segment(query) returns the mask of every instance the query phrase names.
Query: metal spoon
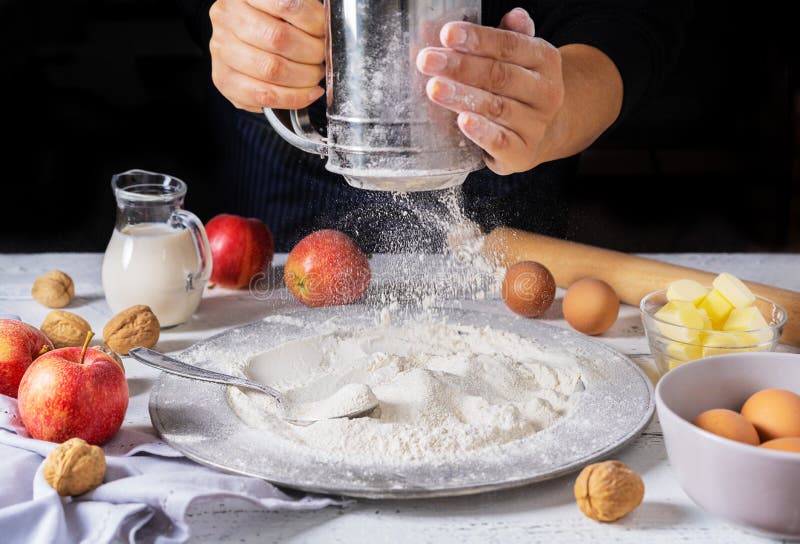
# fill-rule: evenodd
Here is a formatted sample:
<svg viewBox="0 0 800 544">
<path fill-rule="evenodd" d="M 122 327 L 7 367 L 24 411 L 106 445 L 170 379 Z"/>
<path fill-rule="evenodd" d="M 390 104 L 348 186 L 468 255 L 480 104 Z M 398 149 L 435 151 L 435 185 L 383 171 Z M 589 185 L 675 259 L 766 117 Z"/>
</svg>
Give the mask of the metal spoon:
<svg viewBox="0 0 800 544">
<path fill-rule="evenodd" d="M 272 397 L 278 402 L 282 409 L 283 419 L 290 423 L 298 425 L 309 425 L 320 420 L 301 417 L 293 417 L 290 408 L 291 404 L 282 393 L 268 386 L 249 380 L 212 371 L 186 363 L 150 349 L 142 347 L 137 347 L 129 351 L 128 355 L 140 362 L 168 373 L 191 379 L 223 384 L 259 391 Z M 331 415 L 325 419 L 354 418 L 367 416 L 377 408 L 378 402 L 373 399 L 347 413 Z"/>
</svg>

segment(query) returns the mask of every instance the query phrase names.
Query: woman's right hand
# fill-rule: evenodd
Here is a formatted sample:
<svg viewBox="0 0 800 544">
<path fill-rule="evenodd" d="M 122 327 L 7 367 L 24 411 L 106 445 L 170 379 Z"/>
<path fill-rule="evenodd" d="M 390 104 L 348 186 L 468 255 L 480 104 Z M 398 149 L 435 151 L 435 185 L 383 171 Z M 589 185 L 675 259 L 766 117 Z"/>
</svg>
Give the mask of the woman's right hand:
<svg viewBox="0 0 800 544">
<path fill-rule="evenodd" d="M 217 0 L 209 10 L 213 31 L 209 47 L 212 60 L 212 80 L 221 93 L 238 108 L 259 113 L 265 107 L 283 109 L 299 109 L 307 106 L 325 93 L 319 84 L 325 73 L 323 62 L 325 57 L 325 20 L 323 4 L 316 0 Z"/>
</svg>

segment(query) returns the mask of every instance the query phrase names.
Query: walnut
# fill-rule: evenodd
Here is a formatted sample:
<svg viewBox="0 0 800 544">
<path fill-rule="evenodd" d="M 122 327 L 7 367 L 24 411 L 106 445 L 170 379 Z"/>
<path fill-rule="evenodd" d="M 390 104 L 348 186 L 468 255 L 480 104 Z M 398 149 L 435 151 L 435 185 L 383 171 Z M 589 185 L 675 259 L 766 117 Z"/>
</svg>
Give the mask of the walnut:
<svg viewBox="0 0 800 544">
<path fill-rule="evenodd" d="M 574 494 L 579 507 L 586 516 L 597 521 L 615 521 L 626 515 L 637 507 L 641 503 L 644 493 L 644 484 L 640 476 L 624 463 L 617 461 L 607 461 L 586 466 L 579 475 L 574 486 Z"/>
<path fill-rule="evenodd" d="M 139 346 L 150 348 L 156 344 L 159 338 L 160 330 L 160 325 L 156 316 L 147 305 L 138 305 L 127 308 L 113 317 L 105 326 L 103 330 L 103 339 L 110 348 L 119 354 L 126 355 L 130 349 Z"/>
<path fill-rule="evenodd" d="M 82 346 L 88 332 L 92 330 L 89 323 L 81 317 L 71 312 L 60 310 L 54 310 L 48 313 L 40 327 L 41 331 L 48 337 L 53 344 L 55 348 L 78 346 Z"/>
<path fill-rule="evenodd" d="M 106 470 L 106 462 L 103 450 L 99 446 L 90 445 L 81 438 L 72 438 L 57 446 L 47 457 L 44 463 L 43 471 L 45 480 L 62 496 L 79 495 L 98 487 L 102 483 Z"/>
<path fill-rule="evenodd" d="M 36 278 L 33 284 L 31 292 L 33 298 L 43 305 L 52 308 L 61 308 L 67 306 L 74 297 L 74 284 L 70 276 L 59 270 L 53 270 Z"/>
</svg>

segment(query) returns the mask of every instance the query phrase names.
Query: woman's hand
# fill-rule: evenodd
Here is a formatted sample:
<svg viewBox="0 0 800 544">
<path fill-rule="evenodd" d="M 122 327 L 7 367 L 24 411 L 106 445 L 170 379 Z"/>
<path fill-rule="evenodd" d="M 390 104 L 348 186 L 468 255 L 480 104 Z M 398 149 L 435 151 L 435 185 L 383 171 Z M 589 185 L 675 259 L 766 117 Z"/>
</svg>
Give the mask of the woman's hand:
<svg viewBox="0 0 800 544">
<path fill-rule="evenodd" d="M 324 5 L 317 0 L 217 0 L 210 9 L 213 34 L 209 45 L 212 61 L 212 79 L 219 91 L 238 108 L 258 112 L 265 108 L 298 109 L 308 105 L 325 93 L 318 83 L 324 76 L 325 38 Z"/>
<path fill-rule="evenodd" d="M 487 167 L 501 175 L 526 171 L 552 158 L 551 148 L 556 137 L 557 125 L 555 121 L 563 105 L 565 92 L 561 53 L 552 44 L 534 36 L 534 22 L 525 10 L 516 8 L 503 17 L 499 30 L 463 22 L 448 23 L 442 29 L 440 36 L 443 48 L 426 48 L 417 56 L 417 66 L 422 73 L 432 76 L 427 86 L 428 97 L 434 102 L 459 114 L 458 124 L 462 132 L 485 151 Z"/>
</svg>

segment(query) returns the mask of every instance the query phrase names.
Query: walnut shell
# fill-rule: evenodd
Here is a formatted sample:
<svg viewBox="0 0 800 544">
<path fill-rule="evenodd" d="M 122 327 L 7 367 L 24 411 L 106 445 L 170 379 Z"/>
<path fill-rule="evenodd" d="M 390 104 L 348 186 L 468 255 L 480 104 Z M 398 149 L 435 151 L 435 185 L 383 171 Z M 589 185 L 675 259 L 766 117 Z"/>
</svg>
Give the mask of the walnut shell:
<svg viewBox="0 0 800 544">
<path fill-rule="evenodd" d="M 85 319 L 71 312 L 60 310 L 54 310 L 48 313 L 40 327 L 42 331 L 51 341 L 55 348 L 78 346 L 82 346 L 86 338 L 87 333 L 91 331 L 91 326 Z"/>
<path fill-rule="evenodd" d="M 636 508 L 642 501 L 644 494 L 644 484 L 640 476 L 629 467 L 620 461 L 607 461 L 586 466 L 579 475 L 574 485 L 574 493 L 578 506 L 587 517 L 599 521 L 614 521 L 623 517 Z"/>
<path fill-rule="evenodd" d="M 106 462 L 103 450 L 99 446 L 90 445 L 81 438 L 72 438 L 57 446 L 47 457 L 44 463 L 43 472 L 45 480 L 62 496 L 79 495 L 98 487 L 102 483 L 106 470 Z"/>
<path fill-rule="evenodd" d="M 31 292 L 33 298 L 42 305 L 52 308 L 61 308 L 67 306 L 74 297 L 74 284 L 69 275 L 59 270 L 53 270 L 36 278 L 33 284 Z"/>
<path fill-rule="evenodd" d="M 160 325 L 156 316 L 147 305 L 138 305 L 127 308 L 116 315 L 103 328 L 103 340 L 111 349 L 120 354 L 126 355 L 130 349 L 139 346 L 151 348 L 158 342 L 160 331 Z"/>
</svg>

